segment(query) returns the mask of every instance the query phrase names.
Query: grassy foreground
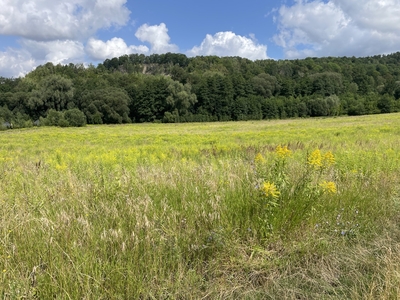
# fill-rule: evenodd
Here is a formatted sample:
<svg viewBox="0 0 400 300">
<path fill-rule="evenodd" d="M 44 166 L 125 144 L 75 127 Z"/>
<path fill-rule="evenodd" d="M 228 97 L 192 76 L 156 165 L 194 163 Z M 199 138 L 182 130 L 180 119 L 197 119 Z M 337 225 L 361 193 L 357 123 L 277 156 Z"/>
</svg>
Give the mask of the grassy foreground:
<svg viewBox="0 0 400 300">
<path fill-rule="evenodd" d="M 149 124 L 114 126 L 89 126 L 85 128 L 38 128 L 0 132 L 0 296 L 5 299 L 275 299 L 399 299 L 400 290 L 400 114 L 324 119 L 196 124 Z"/>
</svg>

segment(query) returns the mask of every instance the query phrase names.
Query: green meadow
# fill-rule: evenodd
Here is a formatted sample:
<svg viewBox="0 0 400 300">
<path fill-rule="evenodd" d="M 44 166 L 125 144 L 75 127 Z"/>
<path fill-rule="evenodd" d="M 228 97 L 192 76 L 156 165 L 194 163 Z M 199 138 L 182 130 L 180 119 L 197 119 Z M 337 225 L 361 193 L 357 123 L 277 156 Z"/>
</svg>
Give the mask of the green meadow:
<svg viewBox="0 0 400 300">
<path fill-rule="evenodd" d="M 41 127 L 0 132 L 0 294 L 3 299 L 313 299 L 399 299 L 400 289 L 400 113 L 354 117 L 218 123 L 101 125 L 78 128 Z"/>
</svg>

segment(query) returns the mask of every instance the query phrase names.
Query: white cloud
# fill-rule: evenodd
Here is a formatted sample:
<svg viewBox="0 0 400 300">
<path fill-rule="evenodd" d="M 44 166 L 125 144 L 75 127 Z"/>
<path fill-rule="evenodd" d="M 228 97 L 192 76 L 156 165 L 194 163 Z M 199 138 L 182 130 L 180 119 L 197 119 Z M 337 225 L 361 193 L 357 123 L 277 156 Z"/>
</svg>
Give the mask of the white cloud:
<svg viewBox="0 0 400 300">
<path fill-rule="evenodd" d="M 8 49 L 0 54 L 0 70 L 2 76 L 20 76 L 32 70 L 33 66 L 50 62 L 55 64 L 80 63 L 84 62 L 86 54 L 83 44 L 100 29 L 123 26 L 128 23 L 130 12 L 125 5 L 128 0 L 66 0 L 62 1 L 44 0 L 0 0 L 0 35 L 6 35 L 19 37 L 20 49 Z"/>
<path fill-rule="evenodd" d="M 8 76 L 20 76 L 32 70 L 32 67 L 49 62 L 56 64 L 81 63 L 88 57 L 94 60 L 100 61 L 109 58 L 118 57 L 125 54 L 138 53 L 148 54 L 153 53 L 177 52 L 179 48 L 175 45 L 170 43 L 170 39 L 166 25 L 163 23 L 151 26 L 145 24 L 139 27 L 135 35 L 142 41 L 150 43 L 151 49 L 144 45 L 127 45 L 125 41 L 121 38 L 115 37 L 107 41 L 103 41 L 92 37 L 87 40 L 85 48 L 83 43 L 77 39 L 36 40 L 24 38 L 19 40 L 20 50 L 13 49 L 0 53 L 2 66 L 1 75 L 5 74 Z M 97 0 L 98 4 L 106 5 L 105 0 Z M 11 57 L 7 63 L 7 56 Z M 20 60 L 20 65 L 17 64 Z"/>
<path fill-rule="evenodd" d="M 20 42 L 24 49 L 28 50 L 32 57 L 34 59 L 41 62 L 51 62 L 55 64 L 63 64 L 72 62 L 73 63 L 78 63 L 83 61 L 84 57 L 84 48 L 82 43 L 77 41 L 68 40 L 42 41 L 34 41 L 25 39 L 20 41 Z"/>
<path fill-rule="evenodd" d="M 112 26 L 121 26 L 126 24 L 129 19 L 129 11 L 125 6 L 126 0 L 65 0 L 60 2 L 52 0 L 0 0 L 0 34 L 5 35 L 13 35 L 39 41 L 65 39 L 78 39 L 87 38 L 101 28 L 106 28 Z"/>
<path fill-rule="evenodd" d="M 135 35 L 140 41 L 144 42 L 148 42 L 151 46 L 150 52 L 155 53 L 178 52 L 178 46 L 174 45 L 175 44 L 170 44 L 170 38 L 168 34 L 168 30 L 165 24 L 161 23 L 160 25 L 154 25 L 150 26 L 147 24 L 140 26 L 136 32 Z"/>
<path fill-rule="evenodd" d="M 275 43 L 284 48 L 286 58 L 293 58 L 309 56 L 364 56 L 394 52 L 400 50 L 400 0 L 366 0 L 361 2 L 357 0 L 332 0 L 325 2 L 318 0 L 311 1 L 303 0 L 297 0 L 293 6 L 282 6 L 279 10 L 277 19 L 279 31 L 274 37 Z"/>
<path fill-rule="evenodd" d="M 0 70 L 2 70 L 0 76 L 9 77 L 7 78 L 14 77 L 19 77 L 23 76 L 28 72 L 34 69 L 35 66 L 37 66 L 36 62 L 27 51 L 17 51 L 12 49 L 8 49 L 4 52 L 0 52 Z"/>
<path fill-rule="evenodd" d="M 105 42 L 92 38 L 90 38 L 86 46 L 86 51 L 89 56 L 96 60 L 104 60 L 107 58 L 119 57 L 125 54 L 137 53 L 141 53 L 146 54 L 149 52 L 149 48 L 143 45 L 137 46 L 132 45 L 128 46 L 123 39 L 114 37 L 110 40 Z"/>
<path fill-rule="evenodd" d="M 20 41 L 22 49 L 15 49 L 9 48 L 5 51 L 0 53 L 0 68 L 1 72 L 0 76 L 13 77 L 23 76 L 27 73 L 33 70 L 36 66 L 50 62 L 55 64 L 80 63 L 84 62 L 84 48 L 81 42 L 66 40 L 49 41 L 47 42 L 40 41 L 40 42 L 24 39 Z"/>
<path fill-rule="evenodd" d="M 90 38 L 87 43 L 86 47 L 86 51 L 89 56 L 96 60 L 102 60 L 109 58 L 118 57 L 125 54 L 138 53 L 148 54 L 151 53 L 155 53 L 178 52 L 179 50 L 177 46 L 170 43 L 170 38 L 168 34 L 168 30 L 165 24 L 161 23 L 160 25 L 151 25 L 145 24 L 139 27 L 136 32 L 135 35 L 140 41 L 149 43 L 151 48 L 144 45 L 130 45 L 129 47 L 123 39 L 115 37 L 105 42 L 101 40 Z"/>
<path fill-rule="evenodd" d="M 397 34 L 400 29 L 400 0 L 363 0 L 362 2 L 355 0 L 332 0 L 332 2 L 350 17 L 356 26 L 368 30 L 376 31 L 384 33 L 395 33 Z"/>
<path fill-rule="evenodd" d="M 196 46 L 189 50 L 188 54 L 192 56 L 203 55 L 232 56 L 238 56 L 243 57 L 254 60 L 259 59 L 267 59 L 267 46 L 265 45 L 257 44 L 254 35 L 249 38 L 234 34 L 233 32 L 228 31 L 226 32 L 217 32 L 214 36 L 207 34 L 205 39 L 202 42 L 200 46 Z"/>
</svg>

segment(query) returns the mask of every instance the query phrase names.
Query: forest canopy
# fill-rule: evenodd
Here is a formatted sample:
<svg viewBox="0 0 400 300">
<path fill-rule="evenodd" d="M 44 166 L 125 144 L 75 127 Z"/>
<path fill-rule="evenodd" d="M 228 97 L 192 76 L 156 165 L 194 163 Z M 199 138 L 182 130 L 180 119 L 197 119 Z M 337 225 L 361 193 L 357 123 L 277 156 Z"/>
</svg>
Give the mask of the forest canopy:
<svg viewBox="0 0 400 300">
<path fill-rule="evenodd" d="M 238 57 L 199 56 L 189 58 L 184 55 L 171 53 L 150 55 L 134 54 L 108 59 L 96 66 L 90 65 L 86 67 L 82 64 L 56 65 L 50 63 L 40 66 L 22 78 L 0 78 L 0 126 L 17 128 L 37 125 L 82 126 L 86 124 L 116 124 L 136 122 L 189 122 L 250 120 L 388 113 L 400 111 L 400 52 L 392 54 L 358 58 L 354 57 L 331 57 L 290 60 L 261 60 L 253 61 Z"/>
</svg>

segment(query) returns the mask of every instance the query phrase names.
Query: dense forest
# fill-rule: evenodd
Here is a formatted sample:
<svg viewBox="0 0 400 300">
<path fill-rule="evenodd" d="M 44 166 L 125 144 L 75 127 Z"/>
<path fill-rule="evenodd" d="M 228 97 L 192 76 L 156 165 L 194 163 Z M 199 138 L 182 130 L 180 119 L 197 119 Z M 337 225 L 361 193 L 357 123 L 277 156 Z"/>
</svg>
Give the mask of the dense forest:
<svg viewBox="0 0 400 300">
<path fill-rule="evenodd" d="M 90 65 L 86 67 L 82 64 L 56 65 L 50 63 L 40 66 L 22 78 L 0 78 L 0 127 L 26 127 L 36 125 L 81 126 L 88 124 L 113 124 L 137 122 L 190 122 L 269 119 L 387 113 L 400 111 L 400 52 L 392 54 L 360 58 L 352 57 L 340 57 L 310 58 L 295 60 L 261 60 L 253 61 L 238 57 L 201 56 L 189 58 L 182 54 L 173 53 L 145 55 L 133 54 L 106 60 L 97 66 Z"/>
</svg>

